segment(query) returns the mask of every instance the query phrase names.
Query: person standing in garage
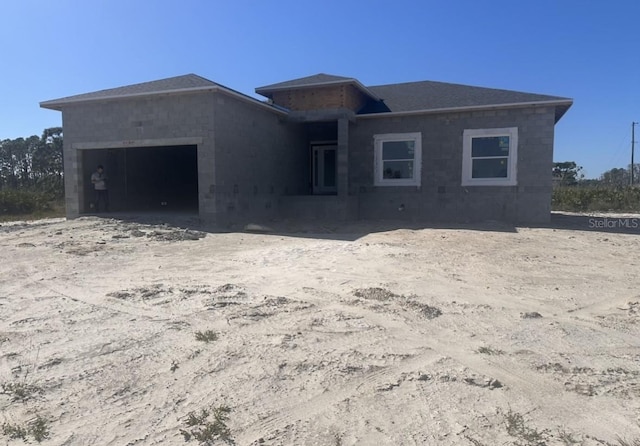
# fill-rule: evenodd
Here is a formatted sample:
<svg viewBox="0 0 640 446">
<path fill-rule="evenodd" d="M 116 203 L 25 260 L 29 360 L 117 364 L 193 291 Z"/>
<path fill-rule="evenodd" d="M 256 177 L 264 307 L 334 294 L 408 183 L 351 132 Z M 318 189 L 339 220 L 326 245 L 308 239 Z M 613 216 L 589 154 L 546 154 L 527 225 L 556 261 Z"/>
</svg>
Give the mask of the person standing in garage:
<svg viewBox="0 0 640 446">
<path fill-rule="evenodd" d="M 102 165 L 98 165 L 96 170 L 91 176 L 91 181 L 94 186 L 95 192 L 95 209 L 98 214 L 100 211 L 100 203 L 102 202 L 104 206 L 104 210 L 109 213 L 109 202 L 107 184 L 107 176 L 104 171 L 104 167 Z"/>
</svg>

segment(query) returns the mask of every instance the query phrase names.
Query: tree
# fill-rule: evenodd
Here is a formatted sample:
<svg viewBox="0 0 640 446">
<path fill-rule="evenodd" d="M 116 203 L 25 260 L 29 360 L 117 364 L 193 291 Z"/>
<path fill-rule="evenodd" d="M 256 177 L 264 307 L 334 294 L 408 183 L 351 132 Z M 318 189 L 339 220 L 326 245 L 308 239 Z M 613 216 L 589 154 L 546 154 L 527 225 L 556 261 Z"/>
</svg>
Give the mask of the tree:
<svg viewBox="0 0 640 446">
<path fill-rule="evenodd" d="M 609 170 L 605 172 L 601 175 L 600 180 L 603 185 L 618 187 L 628 186 L 630 183 L 630 179 L 631 165 L 628 165 L 626 169 L 624 168 L 614 168 Z M 634 184 L 640 184 L 640 164 L 634 164 Z"/>
<path fill-rule="evenodd" d="M 23 189 L 41 192 L 58 197 L 63 195 L 63 135 L 61 126 L 44 130 L 41 137 L 33 135 L 27 138 L 7 139 L 0 141 L 0 188 Z"/>
<path fill-rule="evenodd" d="M 630 181 L 629 178 L 629 173 L 626 169 L 622 168 L 613 168 L 603 173 L 600 178 L 601 182 L 605 185 L 619 187 L 628 185 Z"/>
<path fill-rule="evenodd" d="M 63 176 L 64 172 L 63 157 L 63 132 L 61 126 L 45 129 L 33 153 L 33 167 L 36 184 L 45 190 L 55 191 L 57 195 L 61 195 L 63 190 Z"/>
<path fill-rule="evenodd" d="M 552 172 L 554 183 L 564 186 L 572 186 L 577 184 L 579 180 L 583 180 L 584 176 L 581 172 L 583 168 L 579 166 L 573 161 L 567 161 L 563 162 L 554 162 Z"/>
</svg>

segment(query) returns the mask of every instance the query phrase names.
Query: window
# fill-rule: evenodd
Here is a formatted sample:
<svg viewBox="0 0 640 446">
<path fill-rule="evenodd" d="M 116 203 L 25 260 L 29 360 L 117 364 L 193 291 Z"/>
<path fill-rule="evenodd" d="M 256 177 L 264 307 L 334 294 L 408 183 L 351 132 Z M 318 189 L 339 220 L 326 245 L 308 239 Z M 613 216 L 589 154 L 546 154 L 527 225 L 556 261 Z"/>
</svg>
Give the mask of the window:
<svg viewBox="0 0 640 446">
<path fill-rule="evenodd" d="M 374 184 L 377 186 L 420 186 L 421 159 L 421 133 L 416 133 L 388 134 L 374 135 L 375 163 L 375 172 Z"/>
<path fill-rule="evenodd" d="M 477 186 L 481 185 L 494 186 L 508 186 L 517 184 L 516 174 L 517 170 L 517 128 L 488 129 L 473 129 L 464 131 L 463 140 L 462 186 Z"/>
</svg>

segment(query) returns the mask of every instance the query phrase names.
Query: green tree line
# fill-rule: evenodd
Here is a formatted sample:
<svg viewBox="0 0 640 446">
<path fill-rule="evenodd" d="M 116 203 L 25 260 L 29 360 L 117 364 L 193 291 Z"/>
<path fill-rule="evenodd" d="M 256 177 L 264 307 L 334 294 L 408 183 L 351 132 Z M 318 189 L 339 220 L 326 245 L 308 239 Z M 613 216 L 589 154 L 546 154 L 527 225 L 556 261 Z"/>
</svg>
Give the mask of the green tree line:
<svg viewBox="0 0 640 446">
<path fill-rule="evenodd" d="M 41 136 L 34 135 L 26 138 L 8 139 L 0 140 L 0 190 L 13 189 L 11 190 L 33 191 L 50 194 L 53 198 L 59 198 L 63 196 L 63 132 L 61 127 L 52 127 L 44 130 Z"/>
<path fill-rule="evenodd" d="M 613 211 L 640 212 L 640 165 L 628 166 L 624 168 L 614 168 L 602 173 L 598 179 L 585 179 L 581 172 L 582 168 L 572 161 L 555 162 L 553 166 L 553 183 L 552 208 L 556 210 L 575 211 L 581 212 L 588 211 Z M 632 167 L 634 181 L 632 186 L 631 181 Z"/>
<path fill-rule="evenodd" d="M 55 203 L 59 203 L 64 196 L 63 137 L 63 132 L 61 127 L 46 128 L 40 137 L 35 135 L 25 138 L 8 139 L 0 140 L 0 221 L 7 215 L 23 215 L 51 211 Z"/>
<path fill-rule="evenodd" d="M 631 185 L 631 176 L 632 166 L 628 164 L 627 168 L 614 168 L 607 171 L 602 174 L 596 179 L 585 179 L 582 173 L 583 168 L 573 161 L 566 161 L 562 162 L 554 162 L 552 171 L 554 186 L 592 186 L 615 187 L 623 187 Z M 634 164 L 633 168 L 634 186 L 640 186 L 640 164 Z"/>
</svg>

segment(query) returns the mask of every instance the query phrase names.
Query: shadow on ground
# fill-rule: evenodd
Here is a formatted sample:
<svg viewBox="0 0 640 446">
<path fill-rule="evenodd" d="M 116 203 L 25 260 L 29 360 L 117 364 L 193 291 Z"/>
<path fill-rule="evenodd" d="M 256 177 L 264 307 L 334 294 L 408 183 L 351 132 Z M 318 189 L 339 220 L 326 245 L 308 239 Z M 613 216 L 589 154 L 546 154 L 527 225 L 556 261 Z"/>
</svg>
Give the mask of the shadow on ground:
<svg viewBox="0 0 640 446">
<path fill-rule="evenodd" d="M 519 228 L 545 228 L 557 230 L 574 230 L 593 232 L 640 235 L 640 214 L 600 214 L 594 215 L 553 212 L 549 223 L 535 224 L 513 224 L 497 221 L 487 221 L 470 223 L 422 222 L 388 221 L 380 220 L 376 221 L 366 220 L 343 222 L 319 221 L 309 222 L 288 220 L 217 226 L 202 221 L 196 214 L 162 213 L 129 214 L 115 213 L 97 215 L 101 218 L 111 218 L 119 221 L 153 225 L 165 225 L 188 230 L 212 233 L 246 232 L 271 234 L 281 236 L 353 241 L 372 233 L 400 230 L 453 229 L 487 232 L 502 232 L 517 233 Z"/>
</svg>

